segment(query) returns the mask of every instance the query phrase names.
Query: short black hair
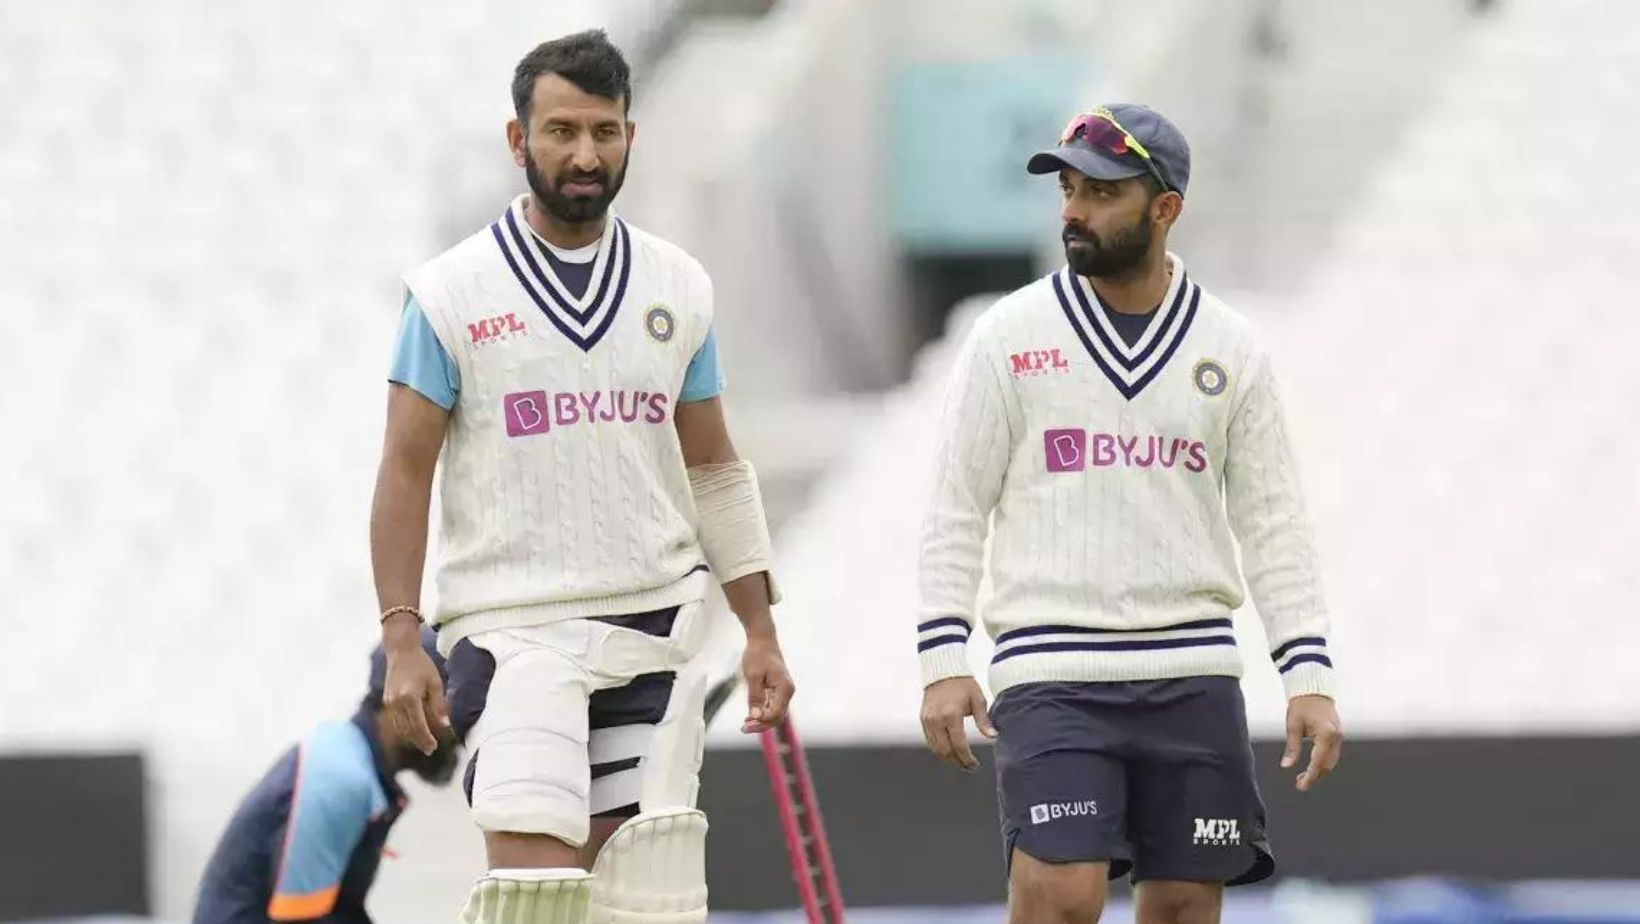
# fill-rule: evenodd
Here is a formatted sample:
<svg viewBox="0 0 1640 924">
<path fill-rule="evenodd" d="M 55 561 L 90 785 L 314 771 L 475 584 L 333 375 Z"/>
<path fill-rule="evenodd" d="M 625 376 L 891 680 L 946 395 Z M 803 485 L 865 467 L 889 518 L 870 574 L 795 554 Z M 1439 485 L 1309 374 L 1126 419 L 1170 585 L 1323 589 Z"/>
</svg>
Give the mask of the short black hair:
<svg viewBox="0 0 1640 924">
<path fill-rule="evenodd" d="M 540 75 L 555 74 L 564 78 L 586 93 L 621 102 L 624 109 L 629 109 L 631 101 L 630 69 L 620 50 L 610 41 L 604 30 L 594 29 L 568 35 L 540 44 L 521 59 L 515 70 L 512 91 L 515 113 L 520 120 L 527 121 L 535 84 Z"/>
</svg>

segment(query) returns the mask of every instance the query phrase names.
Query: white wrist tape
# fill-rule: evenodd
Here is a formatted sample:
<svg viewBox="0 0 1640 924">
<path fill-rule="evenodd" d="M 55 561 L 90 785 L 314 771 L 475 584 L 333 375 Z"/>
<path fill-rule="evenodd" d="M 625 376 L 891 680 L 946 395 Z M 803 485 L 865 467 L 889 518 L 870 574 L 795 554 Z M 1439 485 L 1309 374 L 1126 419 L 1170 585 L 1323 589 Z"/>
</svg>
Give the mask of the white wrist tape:
<svg viewBox="0 0 1640 924">
<path fill-rule="evenodd" d="M 772 572 L 772 551 L 766 518 L 754 470 L 750 462 L 738 461 L 733 463 L 699 466 L 687 469 L 698 514 L 698 537 L 708 564 L 721 584 L 748 575 L 766 571 L 771 605 L 781 599 Z"/>
</svg>

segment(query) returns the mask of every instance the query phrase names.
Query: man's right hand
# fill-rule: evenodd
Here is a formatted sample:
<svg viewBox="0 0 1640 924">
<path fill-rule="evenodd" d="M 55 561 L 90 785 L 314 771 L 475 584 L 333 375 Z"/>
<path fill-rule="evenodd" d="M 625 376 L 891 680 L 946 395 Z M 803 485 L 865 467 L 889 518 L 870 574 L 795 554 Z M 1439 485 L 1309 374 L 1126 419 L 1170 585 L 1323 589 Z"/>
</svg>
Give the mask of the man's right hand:
<svg viewBox="0 0 1640 924">
<path fill-rule="evenodd" d="M 438 670 L 420 644 L 419 625 L 404 617 L 394 618 L 409 624 L 410 632 L 399 632 L 395 626 L 386 627 L 383 643 L 386 655 L 386 670 L 383 698 L 383 715 L 389 729 L 395 736 L 431 756 L 439 744 L 434 731 L 443 731 L 449 727 L 448 709 Z"/>
<path fill-rule="evenodd" d="M 982 690 L 974 677 L 960 676 L 938 681 L 925 688 L 921 717 L 925 740 L 930 750 L 942 760 L 966 771 L 975 771 L 979 765 L 968 744 L 964 720 L 971 715 L 979 731 L 988 738 L 995 738 L 997 733 L 989 718 L 987 704 Z"/>
</svg>

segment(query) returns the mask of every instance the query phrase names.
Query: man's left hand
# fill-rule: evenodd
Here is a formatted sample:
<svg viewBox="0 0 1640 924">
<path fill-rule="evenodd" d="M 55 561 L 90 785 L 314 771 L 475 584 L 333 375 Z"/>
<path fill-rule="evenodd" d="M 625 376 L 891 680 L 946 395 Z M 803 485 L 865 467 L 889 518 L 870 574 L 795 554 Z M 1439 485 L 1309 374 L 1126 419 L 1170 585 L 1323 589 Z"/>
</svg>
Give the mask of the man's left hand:
<svg viewBox="0 0 1640 924">
<path fill-rule="evenodd" d="M 772 636 L 757 635 L 748 638 L 741 665 L 748 695 L 748 713 L 741 729 L 743 733 L 754 734 L 777 727 L 785 718 L 789 704 L 795 692 L 795 686 L 788 672 L 777 640 Z"/>
<path fill-rule="evenodd" d="M 1319 695 L 1296 696 L 1290 701 L 1286 719 L 1287 741 L 1280 765 L 1285 769 L 1296 765 L 1301 753 L 1303 739 L 1313 740 L 1309 764 L 1297 777 L 1296 789 L 1306 793 L 1333 771 L 1339 762 L 1344 736 L 1333 699 Z"/>
</svg>

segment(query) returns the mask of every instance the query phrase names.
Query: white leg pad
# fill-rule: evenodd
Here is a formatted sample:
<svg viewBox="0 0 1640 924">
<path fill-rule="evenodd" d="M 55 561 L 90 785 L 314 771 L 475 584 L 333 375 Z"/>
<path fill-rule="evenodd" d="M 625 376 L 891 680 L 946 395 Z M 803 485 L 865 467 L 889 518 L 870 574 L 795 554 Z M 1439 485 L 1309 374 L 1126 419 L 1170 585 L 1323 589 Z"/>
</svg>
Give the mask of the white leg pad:
<svg viewBox="0 0 1640 924">
<path fill-rule="evenodd" d="M 472 643 L 494 655 L 497 665 L 482 714 L 467 739 L 476 757 L 470 801 L 473 820 L 484 831 L 549 835 L 576 847 L 585 843 L 589 834 L 588 691 L 579 661 L 587 646 L 585 626 L 551 624 L 526 631 L 500 630 L 471 636 Z"/>
<path fill-rule="evenodd" d="M 706 920 L 705 840 L 708 827 L 705 813 L 689 808 L 669 808 L 644 812 L 622 824 L 601 849 L 594 864 L 589 920 L 590 924 L 700 924 Z"/>
<path fill-rule="evenodd" d="M 572 869 L 494 869 L 475 884 L 460 919 L 464 924 L 587 924 L 593 877 L 584 870 Z"/>
<path fill-rule="evenodd" d="M 704 705 L 707 680 L 702 664 L 691 664 L 677 670 L 671 699 L 666 713 L 657 725 L 642 767 L 643 783 L 640 798 L 640 812 L 648 813 L 676 807 L 691 808 L 695 805 L 699 787 L 699 772 L 703 761 L 705 738 Z"/>
</svg>

